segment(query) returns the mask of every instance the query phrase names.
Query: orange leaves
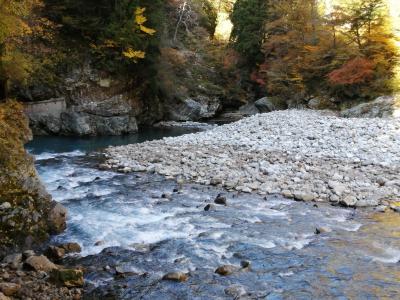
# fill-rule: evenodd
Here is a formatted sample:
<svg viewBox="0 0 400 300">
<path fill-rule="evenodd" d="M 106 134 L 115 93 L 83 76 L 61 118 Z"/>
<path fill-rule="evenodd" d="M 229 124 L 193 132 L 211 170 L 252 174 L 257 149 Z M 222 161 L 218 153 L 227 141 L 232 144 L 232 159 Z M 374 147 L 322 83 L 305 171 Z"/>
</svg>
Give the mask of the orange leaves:
<svg viewBox="0 0 400 300">
<path fill-rule="evenodd" d="M 351 60 L 346 63 L 339 69 L 335 70 L 328 74 L 328 81 L 333 85 L 350 85 L 367 82 L 372 79 L 374 71 L 375 64 L 371 61 L 364 58 L 358 57 Z"/>
</svg>

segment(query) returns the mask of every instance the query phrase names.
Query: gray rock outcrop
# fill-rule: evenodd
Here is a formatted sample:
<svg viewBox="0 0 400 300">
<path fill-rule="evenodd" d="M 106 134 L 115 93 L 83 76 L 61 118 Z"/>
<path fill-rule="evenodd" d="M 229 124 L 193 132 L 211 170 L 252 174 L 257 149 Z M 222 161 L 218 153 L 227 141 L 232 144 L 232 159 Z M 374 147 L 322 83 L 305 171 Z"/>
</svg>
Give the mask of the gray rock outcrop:
<svg viewBox="0 0 400 300">
<path fill-rule="evenodd" d="M 395 117 L 400 118 L 400 102 L 396 96 L 382 96 L 371 102 L 363 103 L 341 112 L 341 117 L 354 118 L 358 118 L 362 117 L 367 118 L 382 118 Z"/>
</svg>

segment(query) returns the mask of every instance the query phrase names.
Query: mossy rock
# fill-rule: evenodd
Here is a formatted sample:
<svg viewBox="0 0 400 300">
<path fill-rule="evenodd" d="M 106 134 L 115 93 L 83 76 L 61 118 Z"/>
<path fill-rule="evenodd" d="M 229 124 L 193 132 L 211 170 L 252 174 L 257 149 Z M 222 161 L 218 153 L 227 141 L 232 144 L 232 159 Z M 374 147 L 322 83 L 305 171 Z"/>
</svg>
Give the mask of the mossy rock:
<svg viewBox="0 0 400 300">
<path fill-rule="evenodd" d="M 83 271 L 78 269 L 56 269 L 58 270 L 53 270 L 50 275 L 51 280 L 58 285 L 68 287 L 82 287 L 84 284 Z"/>
</svg>

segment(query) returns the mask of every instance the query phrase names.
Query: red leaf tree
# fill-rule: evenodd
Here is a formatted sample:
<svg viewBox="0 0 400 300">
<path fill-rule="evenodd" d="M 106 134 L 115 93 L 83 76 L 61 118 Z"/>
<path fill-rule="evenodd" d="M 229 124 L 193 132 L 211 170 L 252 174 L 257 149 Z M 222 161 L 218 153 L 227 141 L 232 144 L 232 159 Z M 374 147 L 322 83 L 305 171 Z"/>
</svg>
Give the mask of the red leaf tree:
<svg viewBox="0 0 400 300">
<path fill-rule="evenodd" d="M 365 58 L 358 57 L 351 60 L 346 63 L 340 68 L 335 70 L 328 74 L 328 81 L 333 85 L 351 85 L 360 83 L 364 83 L 372 79 L 374 71 L 375 66 L 373 62 Z"/>
</svg>

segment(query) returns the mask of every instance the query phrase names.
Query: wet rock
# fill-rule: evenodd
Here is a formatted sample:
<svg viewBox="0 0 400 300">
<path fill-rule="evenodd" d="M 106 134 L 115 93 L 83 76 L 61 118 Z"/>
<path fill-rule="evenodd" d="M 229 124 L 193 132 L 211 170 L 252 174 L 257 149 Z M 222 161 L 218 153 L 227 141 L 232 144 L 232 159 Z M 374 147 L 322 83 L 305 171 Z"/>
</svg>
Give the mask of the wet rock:
<svg viewBox="0 0 400 300">
<path fill-rule="evenodd" d="M 161 198 L 167 199 L 171 200 L 172 198 L 172 194 L 167 192 L 165 194 L 164 192 L 161 196 Z"/>
<path fill-rule="evenodd" d="M 82 287 L 84 284 L 83 271 L 78 269 L 56 269 L 52 271 L 51 272 L 50 277 L 53 282 L 59 285 L 67 287 Z"/>
<path fill-rule="evenodd" d="M 227 199 L 224 195 L 220 194 L 215 198 L 214 203 L 221 205 L 225 205 L 226 207 L 227 203 Z"/>
<path fill-rule="evenodd" d="M 66 225 L 67 211 L 65 207 L 59 203 L 53 201 L 52 205 L 52 209 L 51 209 L 48 217 L 48 221 L 50 228 L 50 230 L 54 233 L 59 233 L 63 232 L 66 228 Z"/>
<path fill-rule="evenodd" d="M 208 204 L 204 207 L 204 211 L 215 211 L 217 210 L 215 205 L 213 204 Z"/>
<path fill-rule="evenodd" d="M 320 234 L 333 232 L 332 231 L 330 228 L 326 227 L 317 227 L 315 230 L 315 234 Z"/>
<path fill-rule="evenodd" d="M 6 210 L 11 208 L 12 207 L 10 203 L 8 202 L 2 202 L 4 203 L 0 204 L 0 210 Z"/>
<path fill-rule="evenodd" d="M 341 200 L 340 199 L 339 204 L 345 207 L 353 207 L 357 204 L 357 200 L 358 201 L 356 197 L 349 195 L 347 196 Z"/>
<path fill-rule="evenodd" d="M 137 270 L 136 270 L 132 267 L 128 265 L 120 265 L 115 267 L 115 272 L 117 276 L 121 277 L 125 277 L 134 275 L 138 274 Z"/>
<path fill-rule="evenodd" d="M 94 246 L 100 246 L 105 245 L 105 241 L 98 241 L 94 243 Z"/>
<path fill-rule="evenodd" d="M 240 263 L 240 264 L 242 268 L 246 268 L 250 267 L 251 263 L 250 261 L 246 260 L 242 260 Z"/>
<path fill-rule="evenodd" d="M 30 269 L 32 269 L 36 271 L 41 271 L 50 272 L 50 271 L 58 269 L 58 267 L 53 263 L 45 256 L 43 255 L 39 255 L 41 256 L 32 256 L 28 258 L 25 262 L 25 266 Z"/>
<path fill-rule="evenodd" d="M 170 272 L 172 273 L 168 273 L 162 277 L 162 280 L 165 280 L 179 282 L 183 282 L 187 281 L 189 277 L 188 274 L 181 272 Z"/>
<path fill-rule="evenodd" d="M 57 246 L 65 250 L 65 253 L 80 253 L 82 251 L 81 246 L 77 243 L 72 242 L 68 243 L 64 243 Z"/>
<path fill-rule="evenodd" d="M 215 274 L 216 273 L 222 276 L 227 276 L 232 274 L 237 271 L 237 267 L 236 267 L 232 265 L 223 265 L 219 267 L 215 270 Z"/>
<path fill-rule="evenodd" d="M 45 252 L 46 256 L 54 260 L 58 260 L 62 259 L 65 255 L 66 253 L 65 249 L 55 246 L 49 246 Z"/>
<path fill-rule="evenodd" d="M 18 292 L 21 287 L 19 284 L 13 283 L 0 283 L 0 291 L 6 296 L 13 296 Z"/>
<path fill-rule="evenodd" d="M 383 205 L 379 205 L 381 206 L 377 206 L 375 209 L 375 211 L 383 213 L 386 212 L 387 208 L 387 206 Z"/>
<path fill-rule="evenodd" d="M 226 295 L 227 295 L 234 298 L 234 299 L 238 299 L 238 298 L 246 295 L 247 293 L 244 287 L 238 284 L 234 284 L 226 288 L 225 289 L 224 291 Z"/>
</svg>

